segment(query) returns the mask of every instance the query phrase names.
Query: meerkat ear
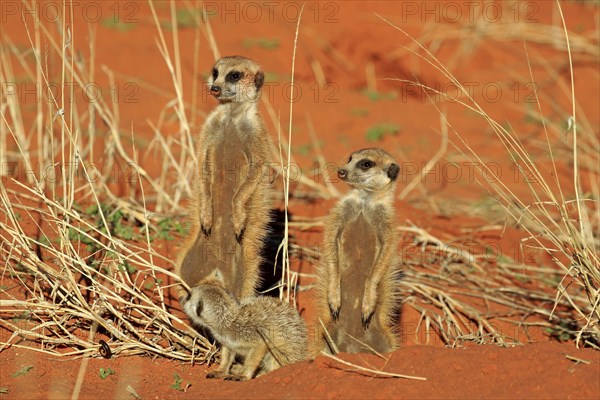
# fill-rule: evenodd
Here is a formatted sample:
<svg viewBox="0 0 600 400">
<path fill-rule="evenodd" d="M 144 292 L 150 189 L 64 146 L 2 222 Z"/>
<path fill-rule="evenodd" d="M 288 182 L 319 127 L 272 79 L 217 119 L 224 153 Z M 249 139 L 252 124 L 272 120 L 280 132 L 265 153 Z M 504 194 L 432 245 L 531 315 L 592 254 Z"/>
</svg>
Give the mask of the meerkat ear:
<svg viewBox="0 0 600 400">
<path fill-rule="evenodd" d="M 396 163 L 392 163 L 388 168 L 387 170 L 387 174 L 389 178 L 393 181 L 396 180 L 397 177 L 400 169 L 398 165 Z"/>
<path fill-rule="evenodd" d="M 215 281 L 223 285 L 224 283 L 224 278 L 222 273 L 220 269 L 216 268 L 214 271 L 214 273 L 213 277 Z"/>
<path fill-rule="evenodd" d="M 180 304 L 182 304 L 182 305 L 186 303 L 190 300 L 191 296 L 191 294 L 189 291 L 185 291 L 187 292 L 186 295 L 182 294 L 180 294 L 179 299 Z"/>
<path fill-rule="evenodd" d="M 260 90 L 262 87 L 264 83 L 264 72 L 261 70 L 259 70 L 256 74 L 254 78 L 254 79 L 256 90 Z"/>
</svg>

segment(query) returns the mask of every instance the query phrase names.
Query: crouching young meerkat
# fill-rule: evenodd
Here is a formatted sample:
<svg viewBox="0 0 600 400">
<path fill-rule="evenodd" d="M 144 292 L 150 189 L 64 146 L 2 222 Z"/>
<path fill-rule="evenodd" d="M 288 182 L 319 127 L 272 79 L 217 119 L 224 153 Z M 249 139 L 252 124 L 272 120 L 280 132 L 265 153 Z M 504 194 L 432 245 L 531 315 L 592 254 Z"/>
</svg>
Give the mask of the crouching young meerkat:
<svg viewBox="0 0 600 400">
<path fill-rule="evenodd" d="M 272 371 L 282 366 L 305 360 L 307 355 L 307 330 L 302 318 L 290 305 L 272 297 L 249 297 L 238 301 L 219 286 L 202 284 L 193 288 L 183 302 L 183 308 L 193 323 L 209 330 L 222 345 L 221 362 L 217 370 L 208 374 L 206 378 L 223 378 L 227 380 L 247 380 Z M 231 373 L 231 366 L 236 357 L 244 358 L 241 373 Z"/>
<path fill-rule="evenodd" d="M 328 331 L 320 333 L 320 341 L 314 351 L 365 352 L 371 350 L 382 353 L 391 351 L 397 347 L 397 337 L 393 324 L 398 302 L 397 279 L 397 251 L 398 241 L 394 205 L 394 195 L 399 166 L 387 152 L 377 148 L 369 148 L 352 153 L 347 164 L 338 170 L 338 177 L 351 186 L 351 190 L 333 208 L 327 218 L 324 233 L 323 260 L 319 268 L 318 279 L 318 296 L 319 316 Z"/>
<path fill-rule="evenodd" d="M 210 276 L 217 272 L 223 276 L 224 287 L 238 298 L 254 295 L 260 279 L 261 254 L 269 220 L 271 193 L 268 166 L 271 162 L 272 143 L 258 112 L 258 101 L 264 81 L 264 74 L 258 64 L 246 57 L 232 56 L 220 59 L 215 64 L 208 82 L 210 92 L 219 102 L 218 106 L 210 113 L 201 131 L 197 146 L 197 154 L 199 170 L 195 178 L 192 205 L 191 232 L 183 243 L 176 265 L 176 270 L 184 282 L 191 287 L 203 282 Z M 186 292 L 182 289 L 179 293 L 179 297 L 185 296 Z"/>
</svg>

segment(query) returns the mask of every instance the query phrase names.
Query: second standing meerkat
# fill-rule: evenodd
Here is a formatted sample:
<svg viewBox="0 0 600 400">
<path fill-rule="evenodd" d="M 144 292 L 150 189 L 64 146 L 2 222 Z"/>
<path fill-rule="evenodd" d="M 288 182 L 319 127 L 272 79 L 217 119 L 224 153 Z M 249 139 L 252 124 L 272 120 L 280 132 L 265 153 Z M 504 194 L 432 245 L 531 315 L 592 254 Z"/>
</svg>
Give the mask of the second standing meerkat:
<svg viewBox="0 0 600 400">
<path fill-rule="evenodd" d="M 394 195 L 399 166 L 387 152 L 377 148 L 369 148 L 352 153 L 347 164 L 338 171 L 338 176 L 352 187 L 351 191 L 341 199 L 331 211 L 326 221 L 324 236 L 323 257 L 318 276 L 318 295 L 319 315 L 327 329 L 329 337 L 324 333 L 316 351 L 336 349 L 343 352 L 365 352 L 371 349 L 380 352 L 387 352 L 397 348 L 397 339 L 393 323 L 397 305 L 397 254 L 398 239 L 394 206 Z"/>
<path fill-rule="evenodd" d="M 202 129 L 197 146 L 199 172 L 195 179 L 192 226 L 189 238 L 183 243 L 180 256 L 177 262 L 177 272 L 190 287 L 208 280 L 216 273 L 222 274 L 225 288 L 238 299 L 254 295 L 260 278 L 261 253 L 269 219 L 271 201 L 270 180 L 268 174 L 272 144 L 258 111 L 258 101 L 264 81 L 264 74 L 258 64 L 246 57 L 233 56 L 220 59 L 215 64 L 208 82 L 210 93 L 218 99 L 219 105 L 209 115 Z"/>
</svg>

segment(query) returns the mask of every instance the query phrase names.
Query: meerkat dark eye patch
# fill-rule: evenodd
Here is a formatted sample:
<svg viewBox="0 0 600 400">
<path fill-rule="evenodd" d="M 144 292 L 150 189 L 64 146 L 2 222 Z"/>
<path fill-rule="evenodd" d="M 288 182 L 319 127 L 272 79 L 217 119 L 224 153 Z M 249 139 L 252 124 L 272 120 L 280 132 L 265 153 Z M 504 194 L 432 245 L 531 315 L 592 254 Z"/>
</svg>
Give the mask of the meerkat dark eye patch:
<svg viewBox="0 0 600 400">
<path fill-rule="evenodd" d="M 212 79 L 215 80 L 217 79 L 218 75 L 219 74 L 217 69 L 215 68 L 213 68 L 212 73 Z"/>
<path fill-rule="evenodd" d="M 388 177 L 393 181 L 397 178 L 400 168 L 397 164 L 393 163 L 388 167 L 387 173 Z"/>
<path fill-rule="evenodd" d="M 226 81 L 231 82 L 236 82 L 240 80 L 243 76 L 243 73 L 238 71 L 233 71 L 229 73 L 228 73 L 226 77 Z"/>
<path fill-rule="evenodd" d="M 359 168 L 366 171 L 367 170 L 375 166 L 375 163 L 372 161 L 368 159 L 363 159 L 359 161 L 358 161 L 356 165 Z"/>
</svg>

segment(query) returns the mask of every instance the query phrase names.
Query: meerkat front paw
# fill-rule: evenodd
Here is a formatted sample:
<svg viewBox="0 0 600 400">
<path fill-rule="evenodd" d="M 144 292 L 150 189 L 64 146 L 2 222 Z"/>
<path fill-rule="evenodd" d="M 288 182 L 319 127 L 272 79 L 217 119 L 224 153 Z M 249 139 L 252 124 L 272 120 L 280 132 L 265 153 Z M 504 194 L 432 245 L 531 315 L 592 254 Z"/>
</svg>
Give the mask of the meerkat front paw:
<svg viewBox="0 0 600 400">
<path fill-rule="evenodd" d="M 242 375 L 230 375 L 226 377 L 225 376 L 225 380 L 232 381 L 247 381 L 248 379 L 246 376 Z"/>
<path fill-rule="evenodd" d="M 362 325 L 365 330 L 368 329 L 369 326 L 375 311 L 376 294 L 368 293 L 370 292 L 365 291 L 362 302 Z"/>
<path fill-rule="evenodd" d="M 341 294 L 338 287 L 334 288 L 330 288 L 328 295 L 328 303 L 332 320 L 338 322 L 341 308 Z"/>
<path fill-rule="evenodd" d="M 246 213 L 241 205 L 234 202 L 233 212 L 232 217 L 232 221 L 235 235 L 237 240 L 239 244 L 242 244 L 243 237 L 245 232 L 246 222 L 247 217 Z"/>
<path fill-rule="evenodd" d="M 212 209 L 208 209 L 208 207 L 206 208 L 201 210 L 200 220 L 201 224 L 201 229 L 205 237 L 209 237 L 211 235 L 212 225 Z"/>
<path fill-rule="evenodd" d="M 362 326 L 366 331 L 368 329 L 372 318 L 374 314 L 374 312 L 371 312 L 371 313 L 365 316 L 365 314 L 363 314 L 361 318 Z"/>
<path fill-rule="evenodd" d="M 223 371 L 216 370 L 218 371 L 209 372 L 206 376 L 207 379 L 227 379 L 232 376 L 232 375 Z"/>
</svg>

